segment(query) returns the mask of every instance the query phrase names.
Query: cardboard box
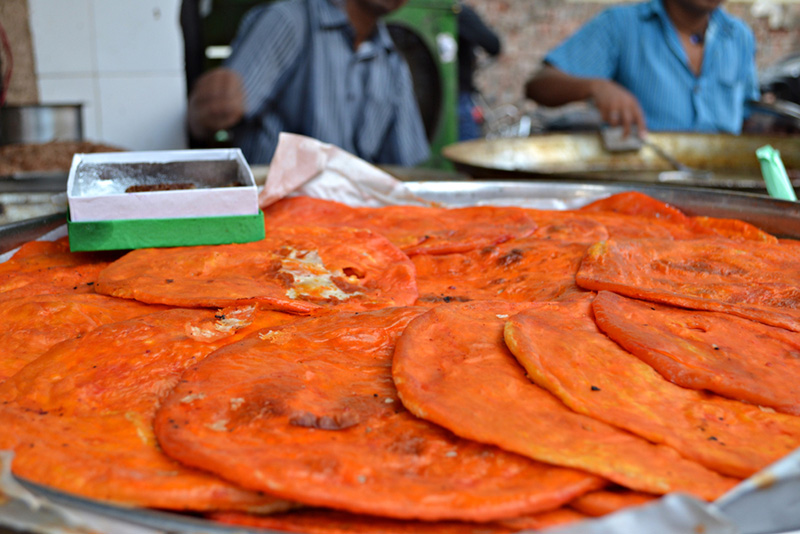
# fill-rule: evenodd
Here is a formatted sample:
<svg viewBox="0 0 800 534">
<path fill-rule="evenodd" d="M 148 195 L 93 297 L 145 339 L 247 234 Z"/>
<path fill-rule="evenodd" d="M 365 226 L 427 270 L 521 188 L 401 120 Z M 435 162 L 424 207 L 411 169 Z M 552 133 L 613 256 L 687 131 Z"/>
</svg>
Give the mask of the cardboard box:
<svg viewBox="0 0 800 534">
<path fill-rule="evenodd" d="M 254 241 L 264 237 L 263 215 L 258 209 L 257 188 L 251 171 L 239 148 L 202 150 L 158 151 L 76 154 L 73 159 L 67 185 L 69 212 L 68 227 L 71 251 L 79 251 L 224 244 Z"/>
</svg>

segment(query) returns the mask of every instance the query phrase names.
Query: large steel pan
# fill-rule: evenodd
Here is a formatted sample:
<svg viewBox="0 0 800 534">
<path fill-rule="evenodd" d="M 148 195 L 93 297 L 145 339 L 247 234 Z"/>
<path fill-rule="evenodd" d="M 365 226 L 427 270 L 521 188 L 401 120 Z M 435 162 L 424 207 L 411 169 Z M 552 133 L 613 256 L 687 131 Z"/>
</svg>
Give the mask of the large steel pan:
<svg viewBox="0 0 800 534">
<path fill-rule="evenodd" d="M 671 133 L 651 133 L 648 138 L 683 164 L 693 168 L 713 171 L 713 176 L 709 179 L 688 175 L 673 174 L 674 168 L 647 145 L 638 151 L 611 152 L 605 148 L 598 132 L 576 132 L 572 133 L 544 134 L 523 138 L 509 138 L 467 141 L 447 146 L 443 150 L 444 156 L 452 162 L 458 170 L 475 178 L 532 179 L 575 179 L 586 181 L 613 182 L 618 181 L 654 184 L 665 183 L 694 187 L 706 187 L 758 192 L 767 191 L 755 152 L 757 148 L 769 144 L 779 151 L 790 178 L 795 188 L 800 187 L 800 137 L 782 136 Z"/>
</svg>

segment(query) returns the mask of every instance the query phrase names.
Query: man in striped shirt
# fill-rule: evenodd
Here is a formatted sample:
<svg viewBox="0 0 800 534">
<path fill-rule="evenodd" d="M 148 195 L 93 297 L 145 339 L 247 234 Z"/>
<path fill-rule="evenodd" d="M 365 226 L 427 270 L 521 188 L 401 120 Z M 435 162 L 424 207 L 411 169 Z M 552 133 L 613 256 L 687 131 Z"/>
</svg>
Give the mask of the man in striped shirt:
<svg viewBox="0 0 800 534">
<path fill-rule="evenodd" d="M 198 79 L 189 100 L 188 121 L 191 135 L 197 140 L 208 140 L 221 130 L 231 130 L 233 140 L 251 164 L 270 163 L 281 131 L 307 135 L 338 146 L 372 163 L 410 166 L 423 162 L 429 155 L 429 148 L 407 64 L 393 43 L 381 17 L 402 6 L 408 0 L 284 0 L 254 8 L 244 17 L 232 46 L 232 53 L 223 67 L 208 72 Z"/>
<path fill-rule="evenodd" d="M 626 133 L 635 125 L 643 135 L 648 130 L 740 133 L 747 114 L 746 101 L 759 99 L 755 60 L 755 38 L 746 24 L 720 9 L 723 0 L 650 0 L 643 3 L 613 7 L 602 12 L 545 57 L 544 66 L 526 85 L 526 95 L 541 104 L 551 106 L 591 99 L 607 124 L 624 127 Z"/>
</svg>

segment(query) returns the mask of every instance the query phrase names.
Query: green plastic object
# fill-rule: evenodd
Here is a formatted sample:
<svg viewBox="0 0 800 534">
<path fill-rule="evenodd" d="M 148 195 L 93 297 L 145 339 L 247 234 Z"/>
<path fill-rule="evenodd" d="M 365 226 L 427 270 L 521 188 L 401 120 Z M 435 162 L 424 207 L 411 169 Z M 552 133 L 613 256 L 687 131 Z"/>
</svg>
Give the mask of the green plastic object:
<svg viewBox="0 0 800 534">
<path fill-rule="evenodd" d="M 264 212 L 253 215 L 178 218 L 168 219 L 129 219 L 123 220 L 75 222 L 68 219 L 69 242 L 71 251 L 128 250 L 141 248 L 212 245 L 253 242 L 265 238 Z"/>
<path fill-rule="evenodd" d="M 796 201 L 798 200 L 778 151 L 768 144 L 756 150 L 756 155 L 760 163 L 762 173 L 767 189 L 768 193 L 771 197 L 783 200 Z"/>
</svg>

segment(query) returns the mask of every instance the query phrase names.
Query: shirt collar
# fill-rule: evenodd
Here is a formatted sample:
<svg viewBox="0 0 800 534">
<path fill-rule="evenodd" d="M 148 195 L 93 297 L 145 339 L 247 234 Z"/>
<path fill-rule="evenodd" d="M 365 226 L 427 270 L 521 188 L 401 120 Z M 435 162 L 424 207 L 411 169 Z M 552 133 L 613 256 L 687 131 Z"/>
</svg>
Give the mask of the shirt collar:
<svg viewBox="0 0 800 534">
<path fill-rule="evenodd" d="M 344 0 L 312 0 L 317 6 L 320 27 L 329 29 L 333 28 L 350 27 L 350 22 L 344 9 Z M 390 34 L 383 20 L 379 20 L 377 26 L 377 31 L 370 37 L 369 41 L 389 51 L 395 50 L 395 46 Z"/>
<path fill-rule="evenodd" d="M 332 28 L 345 26 L 349 26 L 349 20 L 344 9 L 344 2 L 340 0 L 314 0 L 319 14 L 319 18 L 320 26 L 324 28 Z"/>
<path fill-rule="evenodd" d="M 650 0 L 639 5 L 639 17 L 644 20 L 657 17 L 664 22 L 671 22 L 663 4 L 663 0 Z M 722 31 L 729 34 L 733 32 L 733 23 L 729 15 L 720 8 L 717 8 L 712 11 L 709 21 L 709 26 L 707 31 L 717 32 Z"/>
</svg>

